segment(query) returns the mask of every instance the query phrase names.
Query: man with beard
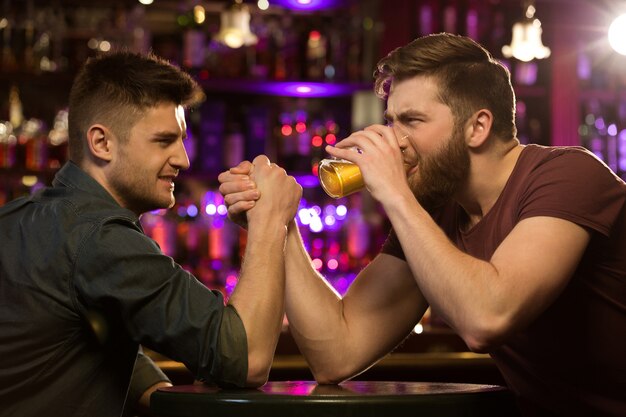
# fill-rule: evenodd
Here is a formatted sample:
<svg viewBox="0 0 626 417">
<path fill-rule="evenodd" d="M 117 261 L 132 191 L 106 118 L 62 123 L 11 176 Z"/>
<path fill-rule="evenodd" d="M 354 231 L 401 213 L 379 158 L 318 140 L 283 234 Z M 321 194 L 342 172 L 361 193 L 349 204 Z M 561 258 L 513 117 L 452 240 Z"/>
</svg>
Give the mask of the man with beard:
<svg viewBox="0 0 626 417">
<path fill-rule="evenodd" d="M 379 254 L 357 277 L 343 298 L 338 297 L 312 267 L 294 222 L 290 225 L 286 259 L 286 307 L 291 332 L 319 383 L 335 383 L 359 374 L 397 346 L 410 332 L 429 305 L 462 337 L 470 349 L 492 355 L 525 415 L 626 416 L 626 184 L 589 152 L 579 147 L 559 148 L 520 144 L 516 138 L 514 97 L 509 72 L 484 49 L 469 38 L 442 33 L 421 38 L 391 52 L 377 64 L 375 90 L 387 103 L 385 115 L 389 125 L 373 125 L 342 140 L 336 147 L 326 147 L 330 155 L 357 163 L 372 196 L 381 203 L 394 229 Z M 250 166 L 243 164 L 219 176 L 232 219 L 256 204 L 252 182 L 242 178 Z"/>
</svg>

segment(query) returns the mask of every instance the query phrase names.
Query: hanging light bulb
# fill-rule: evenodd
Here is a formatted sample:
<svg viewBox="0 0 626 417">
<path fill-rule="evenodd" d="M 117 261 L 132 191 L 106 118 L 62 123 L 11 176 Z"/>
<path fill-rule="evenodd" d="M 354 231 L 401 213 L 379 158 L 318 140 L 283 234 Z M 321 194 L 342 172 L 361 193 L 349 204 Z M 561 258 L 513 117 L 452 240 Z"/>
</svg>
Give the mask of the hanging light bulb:
<svg viewBox="0 0 626 417">
<path fill-rule="evenodd" d="M 536 9 L 531 3 L 526 8 L 525 16 L 523 20 L 514 24 L 512 31 L 512 38 L 511 45 L 506 45 L 502 47 L 502 52 L 504 56 L 508 58 L 513 57 L 521 61 L 527 62 L 536 59 L 542 59 L 550 56 L 550 49 L 543 45 L 541 37 L 542 33 L 541 22 L 534 17 Z"/>
<path fill-rule="evenodd" d="M 240 2 L 243 0 L 237 0 L 232 6 L 222 11 L 220 18 L 220 29 L 215 39 L 219 42 L 224 44 L 231 48 L 238 48 L 244 45 L 252 45 L 257 43 L 258 39 L 250 30 L 250 13 L 248 7 Z"/>
</svg>

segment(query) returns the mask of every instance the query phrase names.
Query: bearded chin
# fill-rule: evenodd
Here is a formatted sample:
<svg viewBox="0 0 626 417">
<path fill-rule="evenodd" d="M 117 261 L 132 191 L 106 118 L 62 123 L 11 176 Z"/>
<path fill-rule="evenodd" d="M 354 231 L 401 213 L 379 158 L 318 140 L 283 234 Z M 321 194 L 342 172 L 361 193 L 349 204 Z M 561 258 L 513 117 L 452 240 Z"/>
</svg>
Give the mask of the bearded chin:
<svg viewBox="0 0 626 417">
<path fill-rule="evenodd" d="M 417 200 L 427 212 L 431 213 L 449 202 L 455 195 L 467 178 L 469 171 L 470 162 L 468 150 L 462 138 L 457 135 L 447 142 L 447 144 L 442 150 L 432 157 L 423 159 L 419 164 L 417 172 L 408 179 L 411 189 Z"/>
</svg>

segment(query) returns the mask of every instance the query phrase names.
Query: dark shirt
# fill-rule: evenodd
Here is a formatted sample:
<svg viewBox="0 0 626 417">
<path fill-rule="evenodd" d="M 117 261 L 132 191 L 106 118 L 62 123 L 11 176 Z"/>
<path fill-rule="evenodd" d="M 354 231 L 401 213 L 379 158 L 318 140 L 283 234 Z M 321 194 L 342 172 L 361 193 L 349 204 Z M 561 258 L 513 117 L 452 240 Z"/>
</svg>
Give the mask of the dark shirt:
<svg viewBox="0 0 626 417">
<path fill-rule="evenodd" d="M 0 209 L 0 395 L 0 416 L 56 415 L 61 416 L 117 416 L 121 414 L 139 344 L 184 363 L 197 378 L 220 384 L 244 385 L 247 372 L 247 346 L 244 328 L 234 308 L 224 306 L 222 293 L 208 289 L 161 251 L 156 243 L 143 233 L 138 217 L 130 211 L 119 206 L 109 193 L 86 173 L 70 162 L 58 172 L 52 186 L 33 195 L 10 202 Z"/>
<path fill-rule="evenodd" d="M 564 219 L 582 226 L 591 233 L 591 240 L 576 270 L 565 288 L 548 308 L 524 329 L 513 335 L 500 347 L 490 352 L 511 389 L 519 396 L 520 404 L 525 415 L 596 416 L 626 416 L 626 185 L 592 154 L 581 148 L 554 148 L 529 145 L 522 152 L 506 185 L 494 206 L 472 229 L 464 231 L 463 225 L 467 218 L 462 208 L 453 202 L 432 216 L 459 249 L 480 259 L 489 260 L 500 244 L 521 220 L 535 216 L 548 216 Z M 383 252 L 404 258 L 398 239 L 393 233 L 385 245 Z"/>
</svg>

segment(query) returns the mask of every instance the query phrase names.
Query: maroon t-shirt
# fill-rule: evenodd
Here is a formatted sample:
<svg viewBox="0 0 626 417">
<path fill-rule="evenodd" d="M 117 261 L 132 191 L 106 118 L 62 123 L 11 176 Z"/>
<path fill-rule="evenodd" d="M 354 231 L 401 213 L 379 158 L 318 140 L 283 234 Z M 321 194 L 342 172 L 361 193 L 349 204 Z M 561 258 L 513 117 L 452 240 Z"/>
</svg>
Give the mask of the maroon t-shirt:
<svg viewBox="0 0 626 417">
<path fill-rule="evenodd" d="M 571 221 L 591 231 L 591 240 L 576 271 L 559 297 L 526 328 L 508 339 L 505 344 L 490 352 L 512 391 L 518 395 L 522 409 L 527 416 L 550 412 L 565 416 L 626 416 L 626 185 L 592 154 L 581 147 L 547 147 L 529 144 L 522 152 L 506 185 L 494 206 L 471 230 L 463 232 L 460 227 L 467 218 L 460 205 L 452 202 L 432 216 L 458 248 L 477 258 L 488 260 L 519 221 L 534 216 L 551 216 Z M 381 252 L 405 259 L 398 239 L 392 231 Z"/>
</svg>

